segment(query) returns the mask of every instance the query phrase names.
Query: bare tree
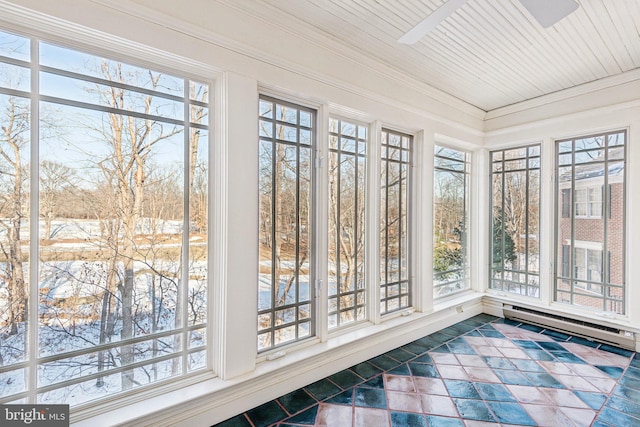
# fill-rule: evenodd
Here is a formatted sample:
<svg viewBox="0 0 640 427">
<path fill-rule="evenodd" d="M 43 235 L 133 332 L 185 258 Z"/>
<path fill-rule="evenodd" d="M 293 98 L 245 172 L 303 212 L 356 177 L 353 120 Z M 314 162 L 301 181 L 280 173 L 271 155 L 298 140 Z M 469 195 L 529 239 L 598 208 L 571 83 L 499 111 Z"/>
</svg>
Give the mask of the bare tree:
<svg viewBox="0 0 640 427">
<path fill-rule="evenodd" d="M 109 202 L 110 208 L 105 207 L 100 214 L 106 250 L 111 252 L 102 309 L 101 342 L 109 337 L 110 315 L 115 288 L 117 290 L 121 313 L 121 340 L 128 340 L 134 336 L 134 307 L 135 303 L 134 262 L 136 255 L 136 230 L 143 213 L 147 177 L 149 173 L 149 161 L 154 146 L 183 130 L 173 125 L 166 131 L 161 123 L 148 118 L 144 119 L 117 113 L 104 114 L 104 120 L 100 128 L 94 128 L 109 153 L 94 164 L 102 176 L 104 193 L 100 195 Z M 98 87 L 94 90 L 103 105 L 120 110 L 133 109 L 151 116 L 153 95 L 133 94 L 120 87 L 112 86 L 107 88 Z M 122 64 L 103 61 L 99 70 L 104 79 L 124 85 L 130 85 L 145 77 L 152 90 L 156 88 L 162 75 L 148 71 L 148 75 L 124 70 Z M 134 362 L 133 345 L 126 344 L 121 347 L 120 362 L 124 367 Z M 122 389 L 129 389 L 134 385 L 133 370 L 122 371 Z"/>
<path fill-rule="evenodd" d="M 0 229 L 3 233 L 0 237 L 0 246 L 4 259 L 4 264 L 2 278 L 6 284 L 8 300 L 7 305 L 10 334 L 16 334 L 18 330 L 18 324 L 26 320 L 27 312 L 27 294 L 23 266 L 22 241 L 22 220 L 27 215 L 25 203 L 27 199 L 26 188 L 26 180 L 28 176 L 25 165 L 26 150 L 28 150 L 30 127 L 30 119 L 29 104 L 9 95 L 3 104 L 4 108 L 0 117 L 1 132 L 0 137 L 0 201 Z"/>
<path fill-rule="evenodd" d="M 58 209 L 66 192 L 70 191 L 74 185 L 75 175 L 75 170 L 61 163 L 46 160 L 41 162 L 40 167 L 40 216 L 44 219 L 45 225 L 44 238 L 49 239 L 53 237 L 51 227 L 52 221 L 58 213 Z"/>
</svg>

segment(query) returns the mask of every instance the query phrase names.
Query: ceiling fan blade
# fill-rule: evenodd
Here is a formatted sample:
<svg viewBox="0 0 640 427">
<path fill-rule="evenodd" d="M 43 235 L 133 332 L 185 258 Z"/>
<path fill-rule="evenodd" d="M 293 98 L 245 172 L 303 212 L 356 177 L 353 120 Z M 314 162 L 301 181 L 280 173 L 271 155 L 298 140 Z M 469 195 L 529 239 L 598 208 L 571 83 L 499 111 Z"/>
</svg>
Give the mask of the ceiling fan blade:
<svg viewBox="0 0 640 427">
<path fill-rule="evenodd" d="M 547 28 L 553 25 L 573 12 L 579 7 L 578 3 L 573 0 L 520 0 L 521 3 L 540 24 L 542 27 Z"/>
<path fill-rule="evenodd" d="M 400 43 L 412 45 L 421 39 L 466 2 L 468 0 L 449 0 L 446 2 L 427 17 L 420 22 L 397 41 Z"/>
</svg>

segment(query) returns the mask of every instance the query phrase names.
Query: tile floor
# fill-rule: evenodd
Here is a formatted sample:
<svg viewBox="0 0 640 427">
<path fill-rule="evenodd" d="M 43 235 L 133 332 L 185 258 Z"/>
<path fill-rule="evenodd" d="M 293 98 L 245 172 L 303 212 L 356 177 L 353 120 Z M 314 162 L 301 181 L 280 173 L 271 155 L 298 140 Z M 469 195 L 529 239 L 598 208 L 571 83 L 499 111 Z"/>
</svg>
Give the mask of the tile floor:
<svg viewBox="0 0 640 427">
<path fill-rule="evenodd" d="M 525 324 L 521 324 L 483 314 L 464 321 L 342 371 L 216 425 L 215 427 L 244 426 L 404 427 L 495 426 L 603 426 L 619 427 L 640 426 L 640 354 Z"/>
</svg>

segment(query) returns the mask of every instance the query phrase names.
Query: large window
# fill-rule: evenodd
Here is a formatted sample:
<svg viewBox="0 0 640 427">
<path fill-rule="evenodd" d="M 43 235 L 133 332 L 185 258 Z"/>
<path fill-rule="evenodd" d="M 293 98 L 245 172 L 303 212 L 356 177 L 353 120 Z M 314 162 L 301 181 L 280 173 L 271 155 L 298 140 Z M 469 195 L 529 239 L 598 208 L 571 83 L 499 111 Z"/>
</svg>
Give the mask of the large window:
<svg viewBox="0 0 640 427">
<path fill-rule="evenodd" d="M 259 103 L 259 272 L 258 301 L 258 350 L 263 351 L 315 335 L 314 320 L 315 316 L 313 280 L 314 275 L 311 249 L 313 244 L 313 156 L 315 121 L 315 111 L 290 103 L 262 96 Z"/>
<path fill-rule="evenodd" d="M 208 199 L 208 85 L 185 78 L 11 34 L 0 32 L 0 279 L 0 402 L 59 403 L 79 404 L 206 368 Z"/>
<path fill-rule="evenodd" d="M 491 254 L 492 262 L 490 288 L 533 297 L 540 297 L 539 272 L 539 218 L 540 196 L 540 145 L 495 151 L 491 152 L 492 182 L 492 204 L 491 208 L 492 220 L 492 235 Z"/>
<path fill-rule="evenodd" d="M 625 279 L 624 275 L 625 245 L 625 160 L 626 132 L 621 131 L 580 138 L 558 141 L 556 154 L 557 162 L 556 192 L 557 196 L 556 234 L 556 267 L 555 300 L 601 311 L 625 314 Z"/>
<path fill-rule="evenodd" d="M 365 173 L 367 150 L 368 127 L 346 120 L 331 117 L 329 124 L 329 243 L 328 258 L 329 262 L 328 311 L 328 328 L 332 329 L 366 319 L 365 261 L 364 257 L 365 245 L 365 190 L 366 184 Z"/>
<path fill-rule="evenodd" d="M 385 314 L 411 306 L 410 257 L 409 249 L 410 245 L 410 209 L 409 204 L 410 200 L 412 137 L 408 135 L 389 130 L 383 129 L 381 141 L 381 195 L 380 218 L 380 289 L 381 293 L 380 308 L 380 313 Z"/>
<path fill-rule="evenodd" d="M 434 159 L 434 251 L 433 260 L 434 282 L 434 298 L 442 297 L 469 288 L 468 243 L 467 235 L 468 225 L 470 154 L 464 151 L 439 146 L 435 146 Z"/>
</svg>

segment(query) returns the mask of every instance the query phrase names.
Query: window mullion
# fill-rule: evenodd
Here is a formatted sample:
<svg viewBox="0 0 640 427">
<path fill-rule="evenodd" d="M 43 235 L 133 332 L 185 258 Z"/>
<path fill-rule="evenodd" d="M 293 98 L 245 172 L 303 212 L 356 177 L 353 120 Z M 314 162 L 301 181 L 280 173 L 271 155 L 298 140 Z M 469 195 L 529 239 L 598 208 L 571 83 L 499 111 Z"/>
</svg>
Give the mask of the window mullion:
<svg viewBox="0 0 640 427">
<path fill-rule="evenodd" d="M 369 294 L 367 299 L 369 318 L 374 324 L 380 323 L 381 317 L 380 305 L 381 289 L 380 285 L 382 280 L 380 267 L 381 239 L 380 227 L 381 221 L 381 182 L 380 178 L 382 165 L 381 156 L 381 142 L 382 126 L 379 121 L 375 121 L 369 127 L 368 131 L 369 137 L 367 151 L 366 184 L 365 197 L 367 208 L 365 231 L 366 238 L 365 260 L 372 260 L 366 264 L 365 280 Z"/>
<path fill-rule="evenodd" d="M 190 140 L 191 136 L 190 127 L 191 120 L 190 115 L 191 108 L 190 101 L 190 84 L 188 79 L 184 79 L 183 98 L 183 145 L 184 143 L 183 152 L 184 172 L 183 181 L 183 226 L 181 255 L 180 259 L 181 263 L 179 267 L 181 272 L 179 294 L 179 307 L 183 308 L 175 315 L 180 317 L 180 323 L 179 327 L 182 329 L 180 335 L 181 345 L 180 349 L 182 365 L 182 374 L 188 373 L 188 349 L 189 345 L 188 318 L 188 311 L 187 307 L 188 301 L 189 281 L 190 243 L 191 219 L 190 215 L 191 179 L 190 175 L 191 167 L 191 145 Z"/>
<path fill-rule="evenodd" d="M 40 132 L 39 125 L 40 117 L 39 80 L 39 40 L 32 38 L 31 43 L 31 82 L 30 153 L 31 158 L 30 177 L 30 197 L 29 230 L 30 236 L 29 255 L 28 302 L 29 310 L 27 322 L 28 334 L 28 341 L 27 345 L 29 366 L 27 374 L 27 402 L 33 404 L 37 403 L 38 371 L 38 360 L 39 348 L 38 344 L 39 322 L 39 233 L 39 146 Z"/>
</svg>

